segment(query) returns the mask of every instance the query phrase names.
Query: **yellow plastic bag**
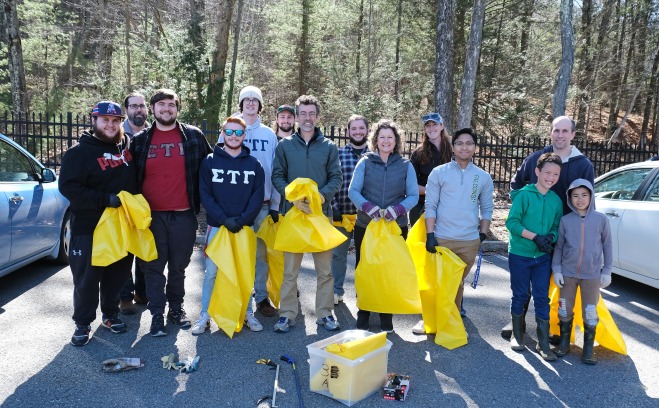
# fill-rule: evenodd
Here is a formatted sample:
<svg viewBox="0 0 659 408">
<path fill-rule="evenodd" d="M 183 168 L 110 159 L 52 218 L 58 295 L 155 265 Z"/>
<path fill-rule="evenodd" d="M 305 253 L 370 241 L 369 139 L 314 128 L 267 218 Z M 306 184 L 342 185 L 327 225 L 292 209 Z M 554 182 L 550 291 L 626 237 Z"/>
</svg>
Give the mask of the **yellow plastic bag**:
<svg viewBox="0 0 659 408">
<path fill-rule="evenodd" d="M 386 332 L 380 332 L 380 333 L 342 343 L 332 343 L 325 348 L 325 351 L 352 360 L 359 358 L 386 345 Z"/>
<path fill-rule="evenodd" d="M 355 287 L 357 295 L 357 305 L 359 309 L 373 312 L 399 314 L 418 314 L 421 310 L 421 305 L 414 263 L 405 242 L 402 237 L 400 227 L 394 222 L 389 222 L 382 220 L 370 222 L 366 229 L 360 252 L 360 261 L 355 272 Z"/>
<path fill-rule="evenodd" d="M 627 349 L 623 338 L 600 294 L 596 308 L 599 320 L 596 331 L 595 340 L 597 343 L 606 348 L 623 355 L 627 355 Z M 555 335 L 560 335 L 560 331 L 558 315 L 559 298 L 560 292 L 552 277 L 550 281 L 549 295 L 550 299 L 550 332 Z M 571 342 L 574 343 L 576 326 L 584 327 L 583 321 L 580 288 L 577 288 L 574 305 L 574 322 L 571 337 Z"/>
<path fill-rule="evenodd" d="M 357 214 L 343 214 L 342 217 L 342 221 L 340 222 L 332 221 L 332 225 L 336 227 L 340 227 L 344 228 L 347 232 L 351 232 L 354 230 L 354 226 L 356 221 Z"/>
<path fill-rule="evenodd" d="M 406 242 L 414 263 L 416 269 L 417 277 L 424 277 L 426 247 L 425 249 L 426 235 L 426 231 L 424 213 L 422 213 L 417 221 L 409 231 L 407 237 Z M 426 290 L 430 284 L 434 284 L 434 282 L 423 281 L 418 279 L 419 290 Z"/>
<path fill-rule="evenodd" d="M 277 309 L 279 307 L 280 297 L 280 289 L 283 281 L 284 269 L 284 257 L 283 252 L 274 249 L 275 241 L 278 229 L 282 222 L 280 215 L 280 220 L 275 224 L 269 215 L 262 223 L 257 233 L 257 237 L 263 240 L 267 248 L 268 280 L 266 284 L 270 299 Z"/>
<path fill-rule="evenodd" d="M 94 231 L 93 237 L 92 260 L 92 266 L 107 266 L 127 256 L 129 252 L 146 261 L 150 261 L 158 258 L 153 235 L 149 228 L 151 221 L 150 207 L 141 194 L 135 195 L 123 191 L 117 194 L 123 204 L 118 208 L 106 208 L 103 213 Z"/>
<path fill-rule="evenodd" d="M 206 248 L 206 255 L 219 267 L 210 301 L 208 312 L 218 326 L 232 339 L 235 332 L 241 331 L 247 307 L 247 302 L 253 288 L 255 275 L 256 236 L 251 228 L 244 227 L 237 233 L 231 233 L 225 227 L 221 227 Z"/>
<path fill-rule="evenodd" d="M 335 248 L 347 239 L 342 233 L 332 226 L 327 217 L 323 214 L 317 185 L 313 180 L 306 178 L 297 178 L 286 187 L 286 199 L 292 202 L 306 198 L 309 201 L 312 213 L 306 214 L 295 207 L 288 211 L 279 228 L 274 246 L 276 250 L 295 253 L 320 252 Z"/>
</svg>

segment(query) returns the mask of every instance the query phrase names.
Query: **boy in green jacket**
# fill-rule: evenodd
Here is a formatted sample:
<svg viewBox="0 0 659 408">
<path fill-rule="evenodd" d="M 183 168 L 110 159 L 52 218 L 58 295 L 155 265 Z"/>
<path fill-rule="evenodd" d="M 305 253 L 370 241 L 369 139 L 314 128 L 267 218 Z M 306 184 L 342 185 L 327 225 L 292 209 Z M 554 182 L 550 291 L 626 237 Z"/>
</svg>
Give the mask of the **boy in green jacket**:
<svg viewBox="0 0 659 408">
<path fill-rule="evenodd" d="M 538 342 L 536 349 L 545 361 L 556 361 L 556 355 L 552 352 L 548 342 L 549 328 L 549 301 L 548 294 L 551 271 L 551 253 L 558 234 L 558 228 L 563 211 L 562 200 L 550 189 L 559 180 L 562 162 L 561 157 L 554 153 L 545 153 L 539 157 L 535 171 L 538 182 L 511 192 L 512 204 L 506 223 L 509 234 L 509 267 L 511 278 L 511 287 L 513 294 L 511 301 L 511 311 L 513 326 L 513 334 L 511 338 L 511 348 L 516 351 L 522 351 L 526 348 L 523 344 L 523 319 L 524 305 L 528 296 L 530 286 L 535 308 Z"/>
</svg>

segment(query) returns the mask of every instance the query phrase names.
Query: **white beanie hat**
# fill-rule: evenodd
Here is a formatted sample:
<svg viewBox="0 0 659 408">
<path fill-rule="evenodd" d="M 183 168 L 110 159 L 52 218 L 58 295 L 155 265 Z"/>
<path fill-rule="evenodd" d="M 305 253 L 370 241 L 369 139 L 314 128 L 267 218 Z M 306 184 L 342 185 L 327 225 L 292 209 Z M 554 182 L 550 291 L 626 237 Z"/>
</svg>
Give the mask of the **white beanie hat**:
<svg viewBox="0 0 659 408">
<path fill-rule="evenodd" d="M 260 89 L 254 86 L 246 86 L 240 91 L 239 98 L 239 107 L 244 99 L 247 98 L 254 98 L 258 99 L 261 105 L 262 108 L 264 104 L 261 91 Z"/>
</svg>

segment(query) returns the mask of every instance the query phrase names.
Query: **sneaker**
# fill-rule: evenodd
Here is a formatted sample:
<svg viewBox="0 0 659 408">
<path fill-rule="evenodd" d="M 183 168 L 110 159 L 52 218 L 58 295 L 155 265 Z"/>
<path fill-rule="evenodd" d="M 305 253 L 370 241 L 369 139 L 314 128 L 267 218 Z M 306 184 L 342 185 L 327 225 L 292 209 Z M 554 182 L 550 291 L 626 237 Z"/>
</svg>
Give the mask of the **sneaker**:
<svg viewBox="0 0 659 408">
<path fill-rule="evenodd" d="M 343 302 L 343 296 L 335 293 L 334 296 L 334 304 L 337 305 L 338 305 L 339 302 Z"/>
<path fill-rule="evenodd" d="M 321 318 L 317 319 L 317 324 L 319 325 L 323 325 L 327 331 L 335 331 L 340 329 L 339 323 L 336 321 L 332 315 L 330 315 L 323 318 Z"/>
<path fill-rule="evenodd" d="M 122 299 L 121 298 L 119 306 L 121 314 L 130 315 L 134 314 L 138 311 L 137 310 L 131 299 Z"/>
<path fill-rule="evenodd" d="M 127 327 L 125 323 L 120 319 L 116 316 L 106 318 L 105 316 L 102 321 L 102 326 L 107 328 L 111 330 L 111 332 L 116 334 L 120 333 L 124 333 L 127 331 Z"/>
<path fill-rule="evenodd" d="M 412 328 L 412 333 L 415 334 L 422 335 L 427 334 L 425 330 L 424 322 L 425 321 L 421 320 Z"/>
<path fill-rule="evenodd" d="M 460 309 L 460 316 L 464 318 L 465 316 L 466 318 L 467 314 L 466 310 L 462 307 Z"/>
<path fill-rule="evenodd" d="M 210 322 L 209 318 L 205 317 L 202 317 L 197 321 L 193 327 L 192 326 L 191 333 L 194 335 L 198 335 L 203 334 L 209 327 L 210 329 Z"/>
<path fill-rule="evenodd" d="M 74 346 L 82 346 L 86 345 L 89 341 L 90 337 L 91 328 L 89 325 L 85 326 L 86 325 L 80 325 L 76 324 L 76 328 L 72 337 L 71 338 L 71 344 Z"/>
<path fill-rule="evenodd" d="M 185 313 L 184 309 L 180 308 L 181 309 L 169 309 L 167 316 L 167 320 L 180 328 L 188 328 L 191 326 L 191 322 Z"/>
<path fill-rule="evenodd" d="M 251 313 L 246 315 L 245 323 L 251 331 L 256 332 L 262 331 L 263 327 L 256 317 L 255 317 L 253 313 Z"/>
<path fill-rule="evenodd" d="M 152 317 L 152 321 L 150 329 L 150 335 L 154 337 L 158 337 L 167 335 L 164 322 L 164 318 L 162 314 L 157 314 Z"/>
<path fill-rule="evenodd" d="M 289 331 L 290 327 L 294 327 L 295 323 L 294 321 L 288 318 L 284 317 L 280 317 L 276 324 L 274 326 L 274 331 L 280 333 L 284 333 Z"/>
<path fill-rule="evenodd" d="M 148 302 L 146 295 L 142 296 L 137 293 L 134 293 L 133 299 L 136 304 L 142 304 L 146 305 Z"/>
<path fill-rule="evenodd" d="M 267 298 L 257 303 L 257 311 L 259 311 L 263 316 L 267 317 L 271 317 L 275 316 L 276 311 L 274 307 L 270 304 L 270 302 Z"/>
</svg>

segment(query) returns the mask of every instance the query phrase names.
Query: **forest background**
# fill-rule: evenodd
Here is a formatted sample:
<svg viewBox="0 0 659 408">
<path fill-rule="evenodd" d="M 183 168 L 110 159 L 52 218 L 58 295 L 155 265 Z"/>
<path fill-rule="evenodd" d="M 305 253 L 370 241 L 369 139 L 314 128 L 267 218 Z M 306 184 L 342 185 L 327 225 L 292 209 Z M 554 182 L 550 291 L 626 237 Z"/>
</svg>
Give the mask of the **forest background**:
<svg viewBox="0 0 659 408">
<path fill-rule="evenodd" d="M 421 129 L 420 115 L 437 109 L 445 118 L 449 129 L 471 125 L 481 132 L 503 136 L 548 137 L 548 120 L 563 113 L 576 118 L 580 137 L 657 145 L 659 20 L 657 0 L 413 0 L 104 0 L 2 0 L 3 14 L 0 24 L 0 112 L 56 114 L 66 112 L 87 113 L 100 98 L 121 101 L 126 94 L 136 90 L 148 96 L 156 89 L 169 86 L 182 96 L 182 120 L 215 122 L 237 110 L 238 91 L 245 85 L 256 85 L 264 92 L 264 123 L 272 122 L 277 105 L 293 102 L 301 94 L 312 93 L 322 102 L 321 125 L 344 126 L 350 114 L 359 113 L 372 120 L 394 118 L 407 130 Z"/>
</svg>

